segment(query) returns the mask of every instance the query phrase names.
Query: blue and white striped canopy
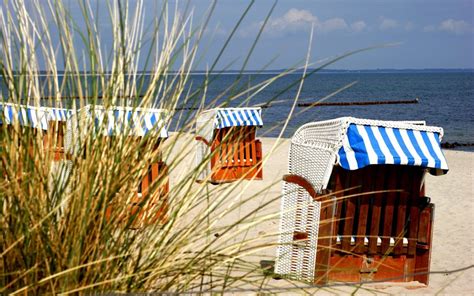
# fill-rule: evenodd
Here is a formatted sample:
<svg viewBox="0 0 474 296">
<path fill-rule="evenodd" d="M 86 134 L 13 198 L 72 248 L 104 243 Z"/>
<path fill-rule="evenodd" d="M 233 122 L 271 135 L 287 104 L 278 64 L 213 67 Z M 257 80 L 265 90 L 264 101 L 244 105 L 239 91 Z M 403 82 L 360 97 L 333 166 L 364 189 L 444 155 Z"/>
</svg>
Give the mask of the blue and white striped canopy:
<svg viewBox="0 0 474 296">
<path fill-rule="evenodd" d="M 235 126 L 263 126 L 263 122 L 261 114 L 261 107 L 250 107 L 248 108 L 220 108 L 216 109 L 216 114 L 214 124 L 214 128 L 218 129 Z"/>
<path fill-rule="evenodd" d="M 45 109 L 48 113 L 48 120 L 53 121 L 67 121 L 67 120 L 71 115 L 74 112 L 71 110 L 62 108 L 42 107 L 42 109 Z"/>
<path fill-rule="evenodd" d="M 435 169 L 439 169 L 447 172 L 448 168 L 446 160 L 440 148 L 440 133 L 432 131 L 426 131 L 421 128 L 412 129 L 406 128 L 396 128 L 368 125 L 363 125 L 351 123 L 348 128 L 341 147 L 338 153 L 339 164 L 345 169 L 354 170 L 370 165 L 377 164 L 388 164 L 418 166 Z"/>
<path fill-rule="evenodd" d="M 43 107 L 35 107 L 31 106 L 14 104 L 6 103 L 0 103 L 0 110 L 2 114 L 0 117 L 0 123 L 3 123 L 2 120 L 5 121 L 5 124 L 13 124 L 16 120 L 21 126 L 25 126 L 47 130 L 48 128 L 48 121 L 66 121 L 72 112 L 69 110 L 61 108 Z"/>
<path fill-rule="evenodd" d="M 164 138 L 168 138 L 168 132 L 165 126 L 166 112 L 161 109 L 141 108 L 115 107 L 107 110 L 102 107 L 96 106 L 94 108 L 86 107 L 86 113 L 88 118 L 93 119 L 95 127 L 100 130 L 103 134 L 108 136 L 124 134 L 138 136 L 143 136 L 151 132 L 157 132 L 159 137 Z"/>
<path fill-rule="evenodd" d="M 18 105 L 10 104 L 4 103 L 6 104 L 0 104 L 2 115 L 0 118 L 0 123 L 10 125 L 17 121 L 21 126 L 25 126 L 47 130 L 48 128 L 48 114 L 46 111 L 39 108 L 36 108 L 23 105 Z"/>
</svg>

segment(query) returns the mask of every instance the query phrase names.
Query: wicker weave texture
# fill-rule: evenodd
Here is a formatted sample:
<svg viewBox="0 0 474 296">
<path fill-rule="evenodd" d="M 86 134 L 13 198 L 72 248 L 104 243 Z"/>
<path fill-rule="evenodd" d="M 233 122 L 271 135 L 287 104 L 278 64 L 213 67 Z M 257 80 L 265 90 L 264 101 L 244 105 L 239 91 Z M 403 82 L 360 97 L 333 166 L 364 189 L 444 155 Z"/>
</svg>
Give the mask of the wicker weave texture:
<svg viewBox="0 0 474 296">
<path fill-rule="evenodd" d="M 275 269 L 276 273 L 289 276 L 296 279 L 311 282 L 314 278 L 314 270 L 316 255 L 319 224 L 319 218 L 321 207 L 321 203 L 312 200 L 311 196 L 303 189 L 297 185 L 284 182 L 283 192 L 284 198 L 281 204 L 281 210 L 282 214 L 280 222 L 280 244 L 277 250 L 277 257 Z M 308 234 L 308 239 L 297 243 L 294 242 L 294 233 L 297 232 Z"/>
</svg>

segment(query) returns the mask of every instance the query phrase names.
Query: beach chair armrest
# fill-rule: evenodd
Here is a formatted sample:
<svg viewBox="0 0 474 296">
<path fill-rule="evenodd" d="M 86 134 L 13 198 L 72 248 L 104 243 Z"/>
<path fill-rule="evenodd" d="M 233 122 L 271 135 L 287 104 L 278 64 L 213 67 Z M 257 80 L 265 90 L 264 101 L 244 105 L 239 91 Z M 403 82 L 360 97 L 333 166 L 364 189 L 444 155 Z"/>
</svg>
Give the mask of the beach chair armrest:
<svg viewBox="0 0 474 296">
<path fill-rule="evenodd" d="M 315 201 L 320 201 L 320 199 L 324 196 L 319 194 L 318 194 L 312 185 L 308 180 L 301 176 L 292 174 L 285 174 L 282 179 L 286 182 L 296 184 L 304 188 L 313 199 Z"/>
<path fill-rule="evenodd" d="M 195 140 L 200 141 L 201 141 L 208 146 L 212 146 L 211 145 L 204 137 L 200 136 L 196 136 L 195 139 Z"/>
</svg>

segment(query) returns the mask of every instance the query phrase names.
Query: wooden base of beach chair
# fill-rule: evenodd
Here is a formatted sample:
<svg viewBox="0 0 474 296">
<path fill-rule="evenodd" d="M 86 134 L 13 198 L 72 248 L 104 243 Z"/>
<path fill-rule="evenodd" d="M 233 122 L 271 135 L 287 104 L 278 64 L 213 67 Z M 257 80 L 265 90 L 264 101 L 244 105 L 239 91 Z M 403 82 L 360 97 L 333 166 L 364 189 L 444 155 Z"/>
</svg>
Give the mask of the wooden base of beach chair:
<svg viewBox="0 0 474 296">
<path fill-rule="evenodd" d="M 209 181 L 212 183 L 223 183 L 230 182 L 242 179 L 253 180 L 260 180 L 263 178 L 262 161 L 262 145 L 261 141 L 255 138 L 256 128 L 252 126 L 238 127 L 225 128 L 216 130 L 213 142 L 210 144 L 212 157 L 211 160 L 211 176 Z"/>
<path fill-rule="evenodd" d="M 336 166 L 333 170 L 326 195 L 317 195 L 309 182 L 299 176 L 287 175 L 283 180 L 303 186 L 314 199 L 322 202 L 314 280 L 316 284 L 325 284 L 329 281 L 358 282 L 375 281 L 390 281 L 399 282 L 416 281 L 428 285 L 429 278 L 434 206 L 424 194 L 423 181 L 425 170 L 417 167 L 385 165 L 367 167 L 354 171 L 348 171 Z M 308 236 L 303 233 L 294 236 L 295 241 Z"/>
<path fill-rule="evenodd" d="M 113 214 L 118 215 L 118 220 L 124 223 L 128 223 L 132 218 L 132 223 L 130 223 L 129 228 L 135 229 L 155 224 L 165 224 L 168 220 L 167 214 L 168 206 L 168 201 L 167 201 L 169 190 L 168 167 L 164 162 L 159 162 L 151 165 L 149 170 L 139 185 L 138 191 L 136 194 L 126 206 L 120 208 L 125 208 L 125 213 L 114 213 L 116 206 L 110 205 L 106 210 L 106 219 L 110 220 Z M 155 190 L 153 195 L 150 195 L 150 186 L 160 186 Z M 152 184 L 155 182 L 160 182 L 160 184 Z"/>
</svg>

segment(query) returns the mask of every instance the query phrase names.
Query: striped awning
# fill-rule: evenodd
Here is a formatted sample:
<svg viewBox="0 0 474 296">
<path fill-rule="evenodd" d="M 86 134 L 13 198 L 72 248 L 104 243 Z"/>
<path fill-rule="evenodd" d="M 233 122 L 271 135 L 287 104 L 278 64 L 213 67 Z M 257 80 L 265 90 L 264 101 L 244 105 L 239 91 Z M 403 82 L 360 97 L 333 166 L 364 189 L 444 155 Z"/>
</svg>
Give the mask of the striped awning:
<svg viewBox="0 0 474 296">
<path fill-rule="evenodd" d="M 47 130 L 48 128 L 48 121 L 66 121 L 68 117 L 72 114 L 72 111 L 67 109 L 62 108 L 46 107 L 36 107 L 32 106 L 15 104 L 7 103 L 0 103 L 0 109 L 2 116 L 0 116 L 0 123 L 11 124 L 17 121 L 21 126 L 25 126 Z"/>
<path fill-rule="evenodd" d="M 409 128 L 396 128 L 380 126 L 355 124 L 351 123 L 348 127 L 338 154 L 338 162 L 344 169 L 355 170 L 362 168 L 368 165 L 379 164 L 388 164 L 418 166 L 441 170 L 446 173 L 448 169 L 447 163 L 440 147 L 440 133 L 431 130 L 423 130 L 423 127 Z"/>
<path fill-rule="evenodd" d="M 86 116 L 94 121 L 95 128 L 105 135 L 110 136 L 127 134 L 125 135 L 143 136 L 149 133 L 153 132 L 157 133 L 158 137 L 164 138 L 168 138 L 168 132 L 165 125 L 166 111 L 162 109 L 142 108 L 120 107 L 115 107 L 108 109 L 98 106 L 92 108 L 88 106 L 86 109 Z"/>
<path fill-rule="evenodd" d="M 62 108 L 44 107 L 40 107 L 43 109 L 47 111 L 48 113 L 48 120 L 53 121 L 67 121 L 67 120 L 71 115 L 74 112 L 71 110 Z"/>
<path fill-rule="evenodd" d="M 38 108 L 24 105 L 11 104 L 7 103 L 2 103 L 4 104 L 0 104 L 1 114 L 0 119 L 0 123 L 9 125 L 18 122 L 21 126 L 25 126 L 47 130 L 48 128 L 48 112 L 42 108 Z"/>
<path fill-rule="evenodd" d="M 261 107 L 250 107 L 248 108 L 221 108 L 215 109 L 216 113 L 214 123 L 214 128 L 218 129 L 235 126 L 263 126 L 263 122 L 261 114 Z"/>
</svg>

